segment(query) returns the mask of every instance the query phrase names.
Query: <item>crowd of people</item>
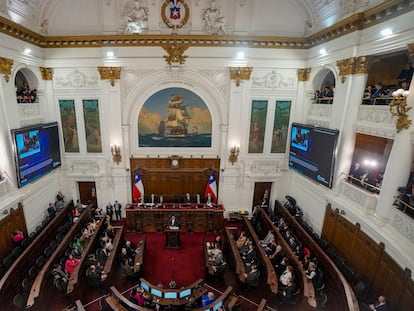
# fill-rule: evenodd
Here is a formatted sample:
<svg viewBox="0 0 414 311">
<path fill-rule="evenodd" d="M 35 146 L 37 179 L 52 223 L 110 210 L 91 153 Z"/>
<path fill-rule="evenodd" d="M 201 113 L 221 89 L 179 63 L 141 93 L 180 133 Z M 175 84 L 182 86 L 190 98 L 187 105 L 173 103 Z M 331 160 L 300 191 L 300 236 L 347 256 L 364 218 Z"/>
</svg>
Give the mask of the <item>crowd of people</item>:
<svg viewBox="0 0 414 311">
<path fill-rule="evenodd" d="M 348 181 L 353 184 L 360 187 L 365 189 L 373 193 L 379 193 L 381 188 L 384 175 L 384 172 L 377 168 L 367 168 L 361 165 L 360 162 L 355 162 L 351 167 L 350 171 L 348 175 Z"/>
<path fill-rule="evenodd" d="M 332 103 L 334 96 L 334 87 L 326 86 L 322 91 L 318 90 L 315 91 L 314 96 L 314 103 L 323 104 L 332 104 Z"/>
<path fill-rule="evenodd" d="M 30 88 L 27 82 L 25 82 L 19 87 L 20 86 L 16 86 L 16 98 L 18 103 L 32 103 L 36 102 L 37 98 L 37 90 L 35 89 L 30 89 Z"/>
</svg>

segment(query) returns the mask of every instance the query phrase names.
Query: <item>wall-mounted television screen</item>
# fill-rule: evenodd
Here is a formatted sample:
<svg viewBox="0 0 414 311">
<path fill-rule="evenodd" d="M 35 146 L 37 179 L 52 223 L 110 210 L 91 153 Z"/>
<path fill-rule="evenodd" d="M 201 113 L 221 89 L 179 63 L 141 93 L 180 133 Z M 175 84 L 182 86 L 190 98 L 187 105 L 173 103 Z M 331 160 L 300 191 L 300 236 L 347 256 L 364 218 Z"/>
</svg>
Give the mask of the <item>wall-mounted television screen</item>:
<svg viewBox="0 0 414 311">
<path fill-rule="evenodd" d="M 169 299 L 177 299 L 177 294 L 179 293 L 175 292 L 164 292 L 164 298 Z"/>
<path fill-rule="evenodd" d="M 140 286 L 143 287 L 141 288 L 148 292 L 150 291 L 150 287 L 149 286 L 146 282 L 142 281 L 141 282 Z"/>
<path fill-rule="evenodd" d="M 155 288 L 151 288 L 151 294 L 158 297 L 162 298 L 163 296 L 163 295 L 162 291 Z"/>
<path fill-rule="evenodd" d="M 327 187 L 331 188 L 333 178 L 336 153 L 336 149 L 339 131 L 330 129 L 316 127 L 311 125 L 306 125 L 295 123 L 292 123 L 290 149 L 289 158 L 289 167 L 310 178 Z"/>
<path fill-rule="evenodd" d="M 33 181 L 50 172 L 54 169 L 61 166 L 60 144 L 59 142 L 58 125 L 56 121 L 52 123 L 44 124 L 11 130 L 14 147 L 14 156 L 15 160 L 18 184 L 19 188 Z"/>
</svg>

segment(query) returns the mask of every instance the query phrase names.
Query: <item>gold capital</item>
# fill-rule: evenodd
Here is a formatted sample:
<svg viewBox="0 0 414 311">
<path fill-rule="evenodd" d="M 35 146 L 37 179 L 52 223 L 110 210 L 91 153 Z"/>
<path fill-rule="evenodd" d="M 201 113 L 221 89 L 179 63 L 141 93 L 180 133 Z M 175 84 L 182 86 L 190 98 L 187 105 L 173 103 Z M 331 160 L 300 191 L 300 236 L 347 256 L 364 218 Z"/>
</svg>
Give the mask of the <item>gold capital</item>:
<svg viewBox="0 0 414 311">
<path fill-rule="evenodd" d="M 184 64 L 186 59 L 188 56 L 184 55 L 184 52 L 188 49 L 189 45 L 177 43 L 178 42 L 172 42 L 174 43 L 169 43 L 161 45 L 161 47 L 169 54 L 163 56 L 168 65 L 176 64 L 180 64 L 180 65 Z"/>
<path fill-rule="evenodd" d="M 305 68 L 301 69 L 298 69 L 297 71 L 298 81 L 304 81 L 302 82 L 309 81 L 311 70 L 311 68 Z"/>
<path fill-rule="evenodd" d="M 0 57 L 0 74 L 4 74 L 4 78 L 6 82 L 9 82 L 10 74 L 11 76 L 11 71 L 14 61 L 11 59 Z"/>
<path fill-rule="evenodd" d="M 98 69 L 100 76 L 101 80 L 110 80 L 111 82 L 111 86 L 114 86 L 115 84 L 115 80 L 119 80 L 120 78 L 121 71 L 121 67 L 98 67 Z"/>
<path fill-rule="evenodd" d="M 252 69 L 253 71 L 253 67 L 230 67 L 230 78 L 233 80 L 235 80 L 237 88 L 239 85 L 240 87 L 240 81 L 243 80 L 250 80 Z"/>
<path fill-rule="evenodd" d="M 43 80 L 52 80 L 53 78 L 53 68 L 41 67 L 39 67 L 41 74 Z"/>
</svg>

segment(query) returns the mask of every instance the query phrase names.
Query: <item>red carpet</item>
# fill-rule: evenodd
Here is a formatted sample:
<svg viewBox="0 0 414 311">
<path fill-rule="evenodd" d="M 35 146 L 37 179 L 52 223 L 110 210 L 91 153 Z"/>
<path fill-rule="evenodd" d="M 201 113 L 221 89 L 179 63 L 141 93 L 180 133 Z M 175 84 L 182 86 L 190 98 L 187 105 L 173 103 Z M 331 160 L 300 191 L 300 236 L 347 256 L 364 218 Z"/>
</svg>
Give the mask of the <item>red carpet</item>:
<svg viewBox="0 0 414 311">
<path fill-rule="evenodd" d="M 145 233 L 146 239 L 145 245 L 143 273 L 146 280 L 155 285 L 161 282 L 166 288 L 172 277 L 176 282 L 178 287 L 186 286 L 192 283 L 199 278 L 205 278 L 204 257 L 203 241 L 205 236 L 207 240 L 212 241 L 216 236 L 199 233 L 189 234 L 183 233 L 180 235 L 181 245 L 180 249 L 169 249 L 165 247 L 165 235 L 157 233 Z M 132 234 L 126 234 L 126 238 L 136 244 L 142 235 Z"/>
</svg>

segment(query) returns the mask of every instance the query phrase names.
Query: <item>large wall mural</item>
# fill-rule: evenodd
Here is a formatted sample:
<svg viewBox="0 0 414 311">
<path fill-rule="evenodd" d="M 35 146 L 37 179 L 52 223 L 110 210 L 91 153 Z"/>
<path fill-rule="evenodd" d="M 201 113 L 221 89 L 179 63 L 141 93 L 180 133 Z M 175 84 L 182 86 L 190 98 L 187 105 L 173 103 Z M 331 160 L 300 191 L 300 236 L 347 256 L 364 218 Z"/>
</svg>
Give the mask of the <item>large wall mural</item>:
<svg viewBox="0 0 414 311">
<path fill-rule="evenodd" d="M 85 125 L 85 129 L 87 148 L 87 152 L 94 153 L 98 153 L 102 152 L 101 133 L 100 125 L 99 106 L 98 100 L 83 100 L 83 108 Z"/>
<path fill-rule="evenodd" d="M 138 143 L 139 147 L 211 147 L 212 123 L 210 111 L 204 101 L 192 91 L 182 88 L 166 88 L 154 94 L 146 100 L 140 112 L 138 119 Z"/>
<path fill-rule="evenodd" d="M 268 101 L 264 100 L 252 100 L 251 120 L 250 125 L 249 144 L 248 153 L 262 153 L 264 145 L 264 138 L 266 125 L 266 121 Z"/>
<path fill-rule="evenodd" d="M 75 102 L 74 100 L 59 100 L 59 104 L 60 110 L 61 120 L 63 135 L 64 142 L 65 152 L 79 152 L 78 132 L 77 127 L 76 119 Z"/>
<path fill-rule="evenodd" d="M 276 105 L 273 130 L 271 152 L 274 153 L 286 153 L 286 145 L 289 123 L 290 115 L 291 101 L 276 101 Z"/>
</svg>

